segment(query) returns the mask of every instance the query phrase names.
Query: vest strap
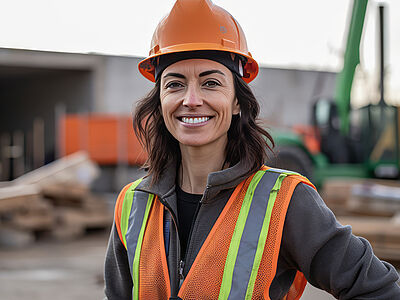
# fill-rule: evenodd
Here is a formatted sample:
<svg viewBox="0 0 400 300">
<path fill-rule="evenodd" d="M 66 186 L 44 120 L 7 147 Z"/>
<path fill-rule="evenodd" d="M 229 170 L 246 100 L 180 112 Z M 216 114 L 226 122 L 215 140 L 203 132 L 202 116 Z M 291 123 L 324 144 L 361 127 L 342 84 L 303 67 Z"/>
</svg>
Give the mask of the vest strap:
<svg viewBox="0 0 400 300">
<path fill-rule="evenodd" d="M 132 272 L 133 280 L 133 299 L 139 299 L 139 266 L 140 256 L 142 248 L 143 239 L 146 226 L 149 215 L 150 209 L 153 203 L 154 196 L 153 194 L 149 194 L 147 203 L 142 224 L 139 235 L 138 240 L 136 247 L 135 252 L 133 263 L 133 268 Z"/>
</svg>

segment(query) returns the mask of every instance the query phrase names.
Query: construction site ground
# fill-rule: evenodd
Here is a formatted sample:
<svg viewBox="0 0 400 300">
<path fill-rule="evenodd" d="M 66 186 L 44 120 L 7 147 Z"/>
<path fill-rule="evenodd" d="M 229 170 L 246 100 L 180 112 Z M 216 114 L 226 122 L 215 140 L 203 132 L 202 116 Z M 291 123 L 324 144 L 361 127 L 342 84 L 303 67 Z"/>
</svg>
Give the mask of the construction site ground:
<svg viewBox="0 0 400 300">
<path fill-rule="evenodd" d="M 24 299 L 39 300 L 65 300 L 76 299 L 95 300 L 104 298 L 103 289 L 103 270 L 104 258 L 108 237 L 108 229 L 97 232 L 92 232 L 77 240 L 71 241 L 40 241 L 27 248 L 17 249 L 0 249 L 0 299 L 7 300 L 20 300 Z M 335 298 L 308 285 L 301 300 L 330 300 Z"/>
<path fill-rule="evenodd" d="M 108 237 L 108 230 L 98 232 L 92 232 L 77 240 L 57 242 L 53 241 L 40 241 L 27 248 L 19 249 L 0 249 L 0 299 L 9 300 L 20 300 L 24 299 L 39 300 L 65 300 L 75 299 L 96 300 L 104 298 L 103 289 L 103 270 L 104 258 Z M 307 286 L 303 300 L 316 300 L 335 299 L 326 293 Z"/>
</svg>

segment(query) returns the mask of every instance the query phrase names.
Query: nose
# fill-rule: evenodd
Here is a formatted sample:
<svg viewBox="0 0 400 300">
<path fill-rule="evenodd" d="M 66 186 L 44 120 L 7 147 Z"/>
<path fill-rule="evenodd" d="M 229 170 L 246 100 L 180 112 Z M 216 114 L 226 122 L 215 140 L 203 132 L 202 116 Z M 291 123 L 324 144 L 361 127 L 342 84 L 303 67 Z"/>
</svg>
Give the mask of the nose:
<svg viewBox="0 0 400 300">
<path fill-rule="evenodd" d="M 187 91 L 184 97 L 183 104 L 185 106 L 192 108 L 200 106 L 204 103 L 203 102 L 200 92 L 197 87 L 193 85 L 189 85 L 187 89 Z"/>
</svg>

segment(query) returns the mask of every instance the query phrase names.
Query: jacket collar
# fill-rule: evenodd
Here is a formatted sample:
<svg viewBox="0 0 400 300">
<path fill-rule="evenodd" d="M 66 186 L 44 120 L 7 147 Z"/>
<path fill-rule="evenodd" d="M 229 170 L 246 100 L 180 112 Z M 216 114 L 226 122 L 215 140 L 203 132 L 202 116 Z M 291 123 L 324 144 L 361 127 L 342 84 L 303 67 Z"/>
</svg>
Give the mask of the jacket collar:
<svg viewBox="0 0 400 300">
<path fill-rule="evenodd" d="M 240 161 L 239 163 L 229 168 L 208 174 L 207 185 L 203 195 L 202 202 L 203 204 L 208 203 L 212 203 L 218 193 L 223 190 L 233 188 L 246 178 L 251 175 L 250 173 L 251 167 Z M 139 190 L 157 195 L 161 199 L 167 199 L 175 194 L 175 189 L 177 170 L 177 162 L 171 162 L 164 170 L 160 178 L 156 183 L 152 184 L 152 176 L 145 177 L 136 189 Z"/>
</svg>

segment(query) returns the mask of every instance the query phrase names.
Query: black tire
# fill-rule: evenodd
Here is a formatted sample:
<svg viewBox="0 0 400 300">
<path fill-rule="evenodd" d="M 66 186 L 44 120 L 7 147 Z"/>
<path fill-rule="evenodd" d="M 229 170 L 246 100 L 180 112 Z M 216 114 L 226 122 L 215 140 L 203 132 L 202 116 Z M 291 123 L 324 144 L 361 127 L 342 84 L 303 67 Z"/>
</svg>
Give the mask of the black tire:
<svg viewBox="0 0 400 300">
<path fill-rule="evenodd" d="M 311 180 L 312 180 L 313 170 L 313 164 L 311 159 L 301 148 L 294 146 L 282 146 L 274 149 L 275 153 L 271 159 L 267 161 L 267 165 L 273 167 L 293 171 L 297 172 Z"/>
</svg>

